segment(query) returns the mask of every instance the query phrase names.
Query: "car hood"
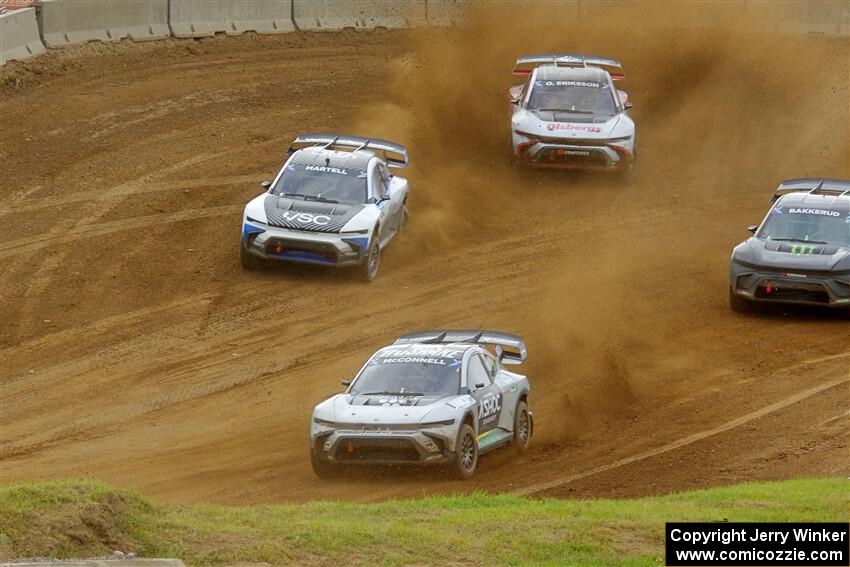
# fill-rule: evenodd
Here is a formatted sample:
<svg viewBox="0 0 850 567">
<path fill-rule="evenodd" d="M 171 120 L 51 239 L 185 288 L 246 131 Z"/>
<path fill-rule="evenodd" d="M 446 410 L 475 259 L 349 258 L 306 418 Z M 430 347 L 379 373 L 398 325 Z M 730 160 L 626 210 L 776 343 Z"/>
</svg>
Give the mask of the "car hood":
<svg viewBox="0 0 850 567">
<path fill-rule="evenodd" d="M 751 238 L 742 244 L 735 252 L 735 258 L 750 263 L 770 268 L 778 269 L 783 268 L 792 269 L 826 271 L 838 270 L 840 262 L 850 255 L 850 249 L 833 245 L 811 244 L 796 242 L 765 240 L 757 238 Z"/>
<path fill-rule="evenodd" d="M 607 139 L 617 135 L 626 136 L 632 134 L 632 128 L 623 128 L 627 125 L 622 114 L 618 114 L 603 122 L 593 122 L 585 118 L 568 118 L 573 115 L 564 113 L 542 112 L 536 112 L 523 109 L 518 113 L 515 123 L 515 129 L 526 133 L 548 138 L 562 138 L 566 141 L 572 138 L 579 139 Z"/>
<path fill-rule="evenodd" d="M 400 424 L 412 424 L 430 420 L 429 415 L 439 413 L 444 418 L 445 411 L 454 409 L 446 404 L 457 396 L 414 396 L 374 395 L 368 396 L 360 395 L 340 394 L 333 399 L 333 407 L 334 421 L 338 423 L 365 424 L 385 423 Z"/>
<path fill-rule="evenodd" d="M 353 205 L 307 201 L 268 194 L 264 202 L 264 210 L 269 225 L 292 229 L 320 232 L 340 232 L 345 225 L 366 206 L 359 204 Z"/>
</svg>

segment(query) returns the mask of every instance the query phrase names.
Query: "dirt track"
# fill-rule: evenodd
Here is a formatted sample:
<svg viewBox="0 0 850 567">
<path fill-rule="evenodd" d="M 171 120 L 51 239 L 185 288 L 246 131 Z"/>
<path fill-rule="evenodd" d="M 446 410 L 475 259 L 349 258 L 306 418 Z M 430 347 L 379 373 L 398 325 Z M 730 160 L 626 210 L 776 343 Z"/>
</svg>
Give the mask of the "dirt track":
<svg viewBox="0 0 850 567">
<path fill-rule="evenodd" d="M 827 382 L 850 377 L 850 325 L 832 314 L 774 310 L 751 316 L 733 315 L 726 306 L 726 270 L 730 248 L 745 236 L 744 225 L 759 221 L 778 179 L 802 176 L 850 177 L 847 40 L 669 32 L 609 23 L 617 33 L 575 32 L 568 46 L 547 20 L 528 13 L 529 25 L 519 32 L 482 20 L 467 30 L 438 33 L 381 32 L 234 38 L 81 48 L 3 67 L 0 109 L 2 339 L 2 483 L 58 477 L 96 477 L 174 501 L 258 502 L 323 498 L 378 499 L 449 491 L 541 489 L 540 494 L 567 496 L 628 496 L 745 480 L 850 474 L 847 382 L 669 451 L 554 487 L 551 483 L 715 428 Z M 311 474 L 305 446 L 310 409 L 354 373 L 367 355 L 402 332 L 421 328 L 481 326 L 515 331 L 527 337 L 538 435 L 532 453 L 520 459 L 488 455 L 474 481 L 461 484 L 418 472 L 320 482 Z M 310 130 L 340 130 L 395 139 L 411 147 L 411 226 L 389 250 L 376 283 L 360 285 L 345 272 L 288 267 L 256 275 L 239 269 L 237 248 L 241 207 L 277 169 L 292 136 Z M 512 170 L 508 163 L 505 95 L 512 56 L 567 49 L 622 57 L 638 124 L 640 167 L 637 184 L 623 188 L 610 179 Z"/>
</svg>

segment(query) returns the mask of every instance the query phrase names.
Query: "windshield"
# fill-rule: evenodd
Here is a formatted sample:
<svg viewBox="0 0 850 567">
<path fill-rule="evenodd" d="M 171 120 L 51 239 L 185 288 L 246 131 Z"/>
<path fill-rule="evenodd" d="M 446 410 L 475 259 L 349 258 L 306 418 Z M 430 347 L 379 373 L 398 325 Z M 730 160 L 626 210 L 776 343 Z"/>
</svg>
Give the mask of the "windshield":
<svg viewBox="0 0 850 567">
<path fill-rule="evenodd" d="M 272 194 L 297 199 L 347 204 L 364 204 L 367 199 L 367 175 L 364 170 L 353 168 L 298 164 L 290 163 L 271 189 Z"/>
<path fill-rule="evenodd" d="M 376 355 L 363 370 L 348 392 L 356 395 L 365 394 L 456 395 L 460 392 L 460 374 L 461 362 L 460 358 L 419 354 L 402 351 L 392 351 Z"/>
<path fill-rule="evenodd" d="M 808 242 L 845 247 L 850 246 L 850 214 L 836 210 L 816 208 L 783 207 L 774 208 L 758 233 L 758 237 L 764 239 L 797 242 Z"/>
<path fill-rule="evenodd" d="M 528 110 L 541 110 L 560 111 L 578 115 L 583 114 L 592 117 L 607 119 L 614 115 L 617 111 L 615 101 L 607 84 L 589 81 L 561 80 L 536 80 L 534 84 L 527 106 Z"/>
</svg>

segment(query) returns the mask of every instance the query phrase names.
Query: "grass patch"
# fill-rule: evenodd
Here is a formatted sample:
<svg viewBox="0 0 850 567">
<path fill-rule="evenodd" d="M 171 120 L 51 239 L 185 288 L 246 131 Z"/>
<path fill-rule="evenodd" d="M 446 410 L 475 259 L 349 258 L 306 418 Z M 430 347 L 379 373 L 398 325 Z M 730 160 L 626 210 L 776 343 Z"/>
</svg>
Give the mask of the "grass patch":
<svg viewBox="0 0 850 567">
<path fill-rule="evenodd" d="M 243 507 L 200 505 L 173 507 L 156 504 L 134 492 L 93 481 L 55 481 L 0 487 L 0 547 L 1 559 L 41 556 L 64 558 L 104 555 L 118 549 L 146 556 L 183 558 L 189 565 L 220 565 L 243 562 L 265 562 L 275 565 L 525 565 L 626 566 L 663 565 L 664 521 L 846 521 L 850 496 L 847 481 L 836 479 L 804 479 L 773 483 L 754 483 L 635 500 L 540 500 L 502 495 L 442 496 L 368 504 L 321 502 Z"/>
</svg>

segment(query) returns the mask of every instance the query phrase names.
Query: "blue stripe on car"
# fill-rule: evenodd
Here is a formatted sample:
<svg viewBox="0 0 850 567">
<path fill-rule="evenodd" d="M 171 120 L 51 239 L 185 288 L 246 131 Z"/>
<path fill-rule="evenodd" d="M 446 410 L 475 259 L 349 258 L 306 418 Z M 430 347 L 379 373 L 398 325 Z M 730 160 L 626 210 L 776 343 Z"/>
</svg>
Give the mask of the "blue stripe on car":
<svg viewBox="0 0 850 567">
<path fill-rule="evenodd" d="M 352 238 L 342 238 L 343 241 L 354 244 L 360 249 L 360 253 L 363 254 L 368 245 L 369 240 L 368 237 L 356 237 Z"/>
<path fill-rule="evenodd" d="M 305 263 L 327 265 L 333 265 L 337 262 L 328 259 L 317 254 L 313 254 L 308 252 L 293 251 L 276 254 L 269 252 L 268 256 L 279 259 Z"/>
<path fill-rule="evenodd" d="M 243 225 L 242 238 L 243 242 L 247 242 L 247 241 L 252 234 L 260 233 L 265 232 L 265 229 L 261 228 L 246 223 Z"/>
</svg>

